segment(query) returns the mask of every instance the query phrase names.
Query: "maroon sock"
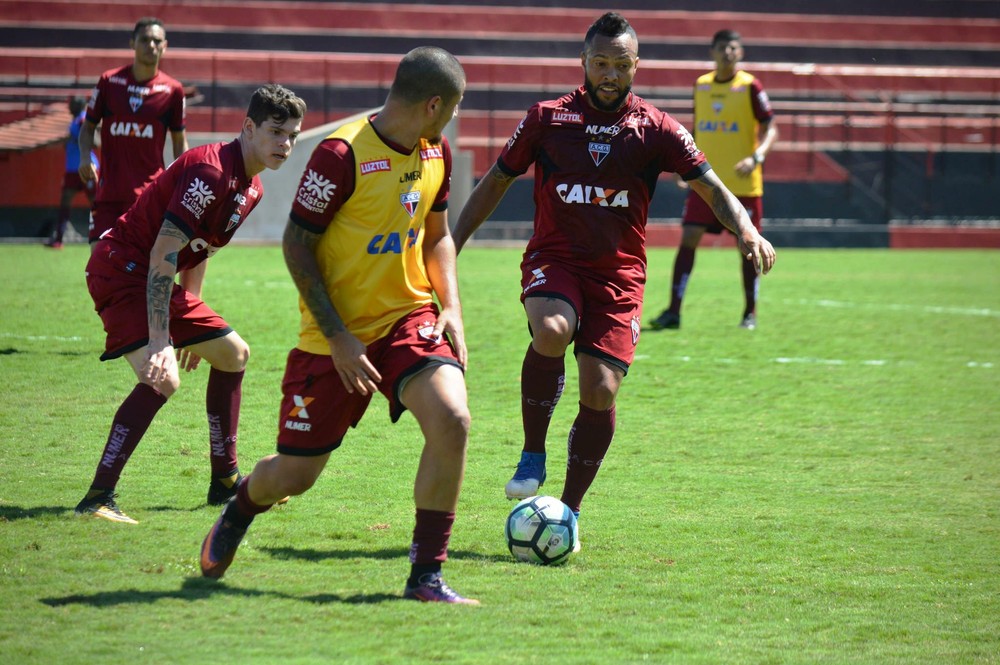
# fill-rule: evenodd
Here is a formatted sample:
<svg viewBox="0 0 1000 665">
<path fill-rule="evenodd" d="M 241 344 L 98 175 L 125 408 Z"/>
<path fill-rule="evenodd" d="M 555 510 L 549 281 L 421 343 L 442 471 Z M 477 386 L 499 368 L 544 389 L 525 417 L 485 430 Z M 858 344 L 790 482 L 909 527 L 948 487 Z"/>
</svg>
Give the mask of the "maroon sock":
<svg viewBox="0 0 1000 665">
<path fill-rule="evenodd" d="M 538 354 L 530 344 L 522 364 L 521 385 L 521 401 L 522 417 L 525 439 L 523 451 L 535 453 L 544 453 L 546 437 L 552 415 L 564 389 L 565 379 L 565 367 L 564 356 L 550 357 Z"/>
<path fill-rule="evenodd" d="M 409 556 L 410 563 L 415 566 L 425 566 L 431 564 L 439 565 L 447 560 L 447 550 L 452 528 L 455 518 L 455 513 L 416 508 L 416 519 Z"/>
<path fill-rule="evenodd" d="M 106 445 L 92 484 L 92 488 L 109 489 L 115 488 L 125 465 L 158 411 L 168 399 L 147 384 L 138 383 L 121 405 L 114 418 Z"/>
<path fill-rule="evenodd" d="M 214 478 L 222 478 L 230 476 L 237 469 L 237 454 L 236 450 L 239 416 L 241 401 L 241 386 L 245 371 L 235 372 L 224 372 L 213 367 L 210 372 L 206 394 L 206 405 L 209 428 L 211 469 Z"/>
<path fill-rule="evenodd" d="M 256 516 L 269 510 L 272 506 L 257 504 L 250 499 L 248 492 L 248 485 L 250 474 L 241 480 L 234 499 L 227 504 L 223 511 L 224 519 L 242 528 L 247 528 Z"/>
<path fill-rule="evenodd" d="M 752 313 L 756 313 L 756 304 L 759 290 L 760 278 L 756 271 L 753 261 L 741 257 L 742 279 L 745 297 L 745 303 L 744 317 Z"/>
<path fill-rule="evenodd" d="M 615 429 L 615 406 L 605 411 L 597 411 L 580 404 L 580 411 L 569 433 L 566 480 L 561 500 L 574 511 L 579 512 L 582 500 L 595 478 L 612 441 Z"/>
<path fill-rule="evenodd" d="M 695 263 L 695 249 L 687 247 L 681 246 L 678 250 L 675 260 L 672 279 L 671 300 L 668 310 L 675 314 L 679 314 L 689 279 Z"/>
<path fill-rule="evenodd" d="M 69 207 L 60 205 L 58 212 L 58 220 L 54 238 L 53 237 L 54 242 L 63 242 L 64 234 L 70 219 L 70 211 Z"/>
</svg>

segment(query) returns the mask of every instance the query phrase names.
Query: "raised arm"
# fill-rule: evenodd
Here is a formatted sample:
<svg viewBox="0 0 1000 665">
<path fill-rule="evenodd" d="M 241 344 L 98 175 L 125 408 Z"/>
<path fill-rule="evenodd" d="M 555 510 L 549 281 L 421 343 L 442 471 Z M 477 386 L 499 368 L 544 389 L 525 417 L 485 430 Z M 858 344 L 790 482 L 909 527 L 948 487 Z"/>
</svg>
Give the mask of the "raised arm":
<svg viewBox="0 0 1000 665">
<path fill-rule="evenodd" d="M 712 169 L 688 182 L 689 186 L 710 206 L 720 223 L 735 234 L 742 254 L 749 260 L 753 261 L 758 274 L 769 272 L 775 261 L 775 252 L 770 242 L 763 238 L 753 226 L 748 214 L 739 201 L 723 184 Z"/>
<path fill-rule="evenodd" d="M 506 174 L 494 164 L 489 171 L 477 184 L 460 214 L 453 235 L 456 254 L 459 253 L 471 236 L 496 208 L 515 178 Z"/>
</svg>

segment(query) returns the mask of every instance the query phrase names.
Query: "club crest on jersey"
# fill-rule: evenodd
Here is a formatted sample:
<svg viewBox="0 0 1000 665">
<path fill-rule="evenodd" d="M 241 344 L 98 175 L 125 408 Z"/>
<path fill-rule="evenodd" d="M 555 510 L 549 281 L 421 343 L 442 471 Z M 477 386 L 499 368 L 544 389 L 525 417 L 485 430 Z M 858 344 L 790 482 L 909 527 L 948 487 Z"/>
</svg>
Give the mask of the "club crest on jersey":
<svg viewBox="0 0 1000 665">
<path fill-rule="evenodd" d="M 420 191 L 412 191 L 410 192 L 406 192 L 400 195 L 400 202 L 411 218 L 412 218 L 416 211 L 420 200 Z"/>
<path fill-rule="evenodd" d="M 143 98 L 137 95 L 133 95 L 129 97 L 129 105 L 133 113 L 137 112 L 143 103 Z"/>
<path fill-rule="evenodd" d="M 433 333 L 435 325 L 435 322 L 431 321 L 424 321 L 418 324 L 418 328 L 417 331 L 420 337 L 421 337 L 437 344 L 442 343 L 442 336 L 440 335 L 434 336 Z"/>
<path fill-rule="evenodd" d="M 590 142 L 588 148 L 589 153 L 596 166 L 600 166 L 604 159 L 610 154 L 611 148 L 610 144 L 602 143 Z"/>
</svg>

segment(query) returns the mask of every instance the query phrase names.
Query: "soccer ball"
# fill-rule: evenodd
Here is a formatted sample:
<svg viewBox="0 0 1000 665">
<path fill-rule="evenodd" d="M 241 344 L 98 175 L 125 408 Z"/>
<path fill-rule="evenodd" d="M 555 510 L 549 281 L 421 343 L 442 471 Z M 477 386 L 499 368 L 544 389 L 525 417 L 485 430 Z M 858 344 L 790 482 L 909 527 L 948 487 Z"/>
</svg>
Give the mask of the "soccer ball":
<svg viewBox="0 0 1000 665">
<path fill-rule="evenodd" d="M 576 518 L 571 509 L 565 504 L 551 496 L 533 496 L 520 501 L 512 510 L 507 518 L 505 526 L 505 534 L 509 549 L 515 558 L 521 561 L 544 565 L 563 564 L 570 556 L 574 548 L 576 533 Z"/>
</svg>

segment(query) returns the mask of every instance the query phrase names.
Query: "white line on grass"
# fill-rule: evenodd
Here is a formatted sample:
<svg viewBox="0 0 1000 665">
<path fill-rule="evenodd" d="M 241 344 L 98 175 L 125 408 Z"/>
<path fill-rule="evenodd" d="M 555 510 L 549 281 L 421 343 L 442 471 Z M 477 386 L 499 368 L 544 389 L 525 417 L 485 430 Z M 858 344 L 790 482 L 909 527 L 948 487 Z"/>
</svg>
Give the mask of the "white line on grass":
<svg viewBox="0 0 1000 665">
<path fill-rule="evenodd" d="M 1000 317 L 1000 311 L 986 308 L 949 307 L 925 305 L 913 305 L 886 303 L 858 303 L 823 299 L 817 300 L 797 299 L 783 299 L 783 304 L 804 305 L 813 305 L 822 307 L 850 309 L 854 308 L 875 309 L 886 311 L 911 311 L 934 314 L 944 314 L 991 317 Z"/>
<path fill-rule="evenodd" d="M 6 332 L 0 334 L 0 338 L 17 339 L 32 341 L 48 341 L 75 342 L 84 341 L 84 338 L 79 336 L 59 336 L 37 335 L 22 335 Z"/>
<path fill-rule="evenodd" d="M 781 364 L 803 364 L 841 366 L 856 365 L 878 367 L 885 367 L 893 365 L 914 365 L 913 361 L 892 361 L 881 359 L 853 360 L 808 357 L 777 357 L 765 361 Z M 729 358 L 707 358 L 701 359 L 688 356 L 677 356 L 676 360 L 683 362 L 693 362 L 701 360 L 718 364 L 737 364 L 751 361 L 745 361 Z M 963 364 L 970 368 L 994 369 L 996 365 L 992 362 L 968 361 Z M 638 354 L 634 357 L 636 361 L 649 359 L 651 356 L 647 354 Z"/>
</svg>

